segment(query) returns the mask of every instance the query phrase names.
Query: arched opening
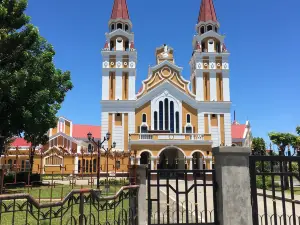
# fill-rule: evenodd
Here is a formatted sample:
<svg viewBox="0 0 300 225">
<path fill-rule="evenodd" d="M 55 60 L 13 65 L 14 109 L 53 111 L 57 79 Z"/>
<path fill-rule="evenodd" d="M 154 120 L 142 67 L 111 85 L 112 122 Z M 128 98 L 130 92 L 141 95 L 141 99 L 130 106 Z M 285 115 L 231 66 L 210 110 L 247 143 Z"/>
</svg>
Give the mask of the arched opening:
<svg viewBox="0 0 300 225">
<path fill-rule="evenodd" d="M 115 24 L 112 24 L 111 27 L 111 31 L 115 30 Z"/>
<path fill-rule="evenodd" d="M 170 147 L 162 151 L 160 155 L 159 156 L 159 162 L 158 169 L 185 169 L 185 163 L 184 154 L 179 150 L 175 148 Z"/>
<path fill-rule="evenodd" d="M 141 154 L 140 163 L 142 165 L 148 165 L 148 169 L 151 169 L 151 157 L 150 153 L 145 151 L 146 152 L 142 152 Z"/>
<path fill-rule="evenodd" d="M 213 29 L 212 25 L 208 25 L 207 27 L 207 31 L 209 31 L 213 30 Z"/>
<path fill-rule="evenodd" d="M 128 24 L 125 24 L 125 31 L 128 31 L 129 29 L 129 28 Z"/>
<path fill-rule="evenodd" d="M 215 32 L 218 32 L 218 29 L 216 25 L 215 28 Z"/>
<path fill-rule="evenodd" d="M 117 24 L 117 29 L 122 29 L 122 24 L 120 23 Z"/>
<path fill-rule="evenodd" d="M 193 169 L 204 170 L 206 167 L 204 157 L 201 153 L 202 152 L 194 152 L 192 155 L 192 161 L 193 165 L 192 167 Z"/>
<path fill-rule="evenodd" d="M 145 123 L 147 122 L 147 118 L 146 114 L 143 114 L 142 117 L 142 122 Z"/>
<path fill-rule="evenodd" d="M 200 34 L 203 34 L 205 31 L 205 27 L 203 25 L 200 29 Z"/>
</svg>

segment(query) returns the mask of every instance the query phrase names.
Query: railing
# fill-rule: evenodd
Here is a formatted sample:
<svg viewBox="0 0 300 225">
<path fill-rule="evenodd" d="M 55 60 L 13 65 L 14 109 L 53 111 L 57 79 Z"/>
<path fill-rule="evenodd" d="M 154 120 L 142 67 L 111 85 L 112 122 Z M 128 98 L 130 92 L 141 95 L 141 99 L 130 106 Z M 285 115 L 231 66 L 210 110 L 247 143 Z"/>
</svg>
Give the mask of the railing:
<svg viewBox="0 0 300 225">
<path fill-rule="evenodd" d="M 287 155 L 280 151 L 278 156 L 277 154 L 271 151 L 269 155 L 254 152 L 249 161 L 250 166 L 251 184 L 252 208 L 253 225 L 296 225 L 300 224 L 300 199 L 298 194 L 300 181 L 300 152 L 299 150 L 297 156 L 291 156 L 291 152 L 289 150 Z"/>
<path fill-rule="evenodd" d="M 121 224 L 136 225 L 137 210 L 137 194 L 138 186 L 133 185 L 120 188 L 118 193 L 110 197 L 104 197 L 99 190 L 88 189 L 74 190 L 72 191 L 61 201 L 53 203 L 45 203 L 41 204 L 28 194 L 0 195 L 0 225 L 13 224 L 37 224 L 41 225 L 45 224 L 49 225 L 64 224 L 77 224 L 81 225 L 86 224 Z"/>
<path fill-rule="evenodd" d="M 177 134 L 171 133 L 173 134 L 165 133 L 167 134 L 159 133 L 136 133 L 130 135 L 130 140 L 193 140 L 206 141 L 210 141 L 211 139 L 211 134 L 190 134 L 186 133 L 182 134 Z"/>
<path fill-rule="evenodd" d="M 148 200 L 148 225 L 171 224 L 176 224 L 193 225 L 198 224 L 213 225 L 217 224 L 218 219 L 217 216 L 217 201 L 216 194 L 217 188 L 215 178 L 215 170 L 148 170 L 148 184 L 147 188 Z"/>
</svg>

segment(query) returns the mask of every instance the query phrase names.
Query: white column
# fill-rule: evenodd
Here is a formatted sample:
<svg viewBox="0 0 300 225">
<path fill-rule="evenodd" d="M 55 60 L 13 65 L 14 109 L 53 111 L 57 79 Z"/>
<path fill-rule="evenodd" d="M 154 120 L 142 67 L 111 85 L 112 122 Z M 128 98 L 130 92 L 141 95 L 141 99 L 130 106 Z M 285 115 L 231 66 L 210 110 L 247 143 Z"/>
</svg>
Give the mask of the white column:
<svg viewBox="0 0 300 225">
<path fill-rule="evenodd" d="M 223 79 L 223 95 L 224 101 L 230 101 L 230 88 L 229 75 L 229 71 L 225 71 L 222 73 Z"/>
<path fill-rule="evenodd" d="M 201 156 L 199 159 L 200 170 L 203 170 L 203 158 Z"/>
<path fill-rule="evenodd" d="M 217 97 L 216 82 L 216 73 L 215 71 L 211 71 L 210 74 L 210 100 L 213 101 L 217 101 Z"/>
<path fill-rule="evenodd" d="M 109 85 L 110 87 L 109 80 L 109 73 L 107 69 L 103 69 L 102 82 L 102 100 L 109 100 Z"/>
<path fill-rule="evenodd" d="M 200 134 L 204 134 L 205 133 L 204 126 L 205 126 L 204 123 L 204 113 L 200 112 L 198 112 L 198 131 L 196 131 Z"/>
<path fill-rule="evenodd" d="M 135 100 L 136 93 L 136 89 L 135 86 L 136 82 L 135 69 L 130 69 L 131 71 L 129 73 L 129 78 L 127 79 L 129 79 L 128 83 L 129 81 L 128 96 L 129 96 L 128 99 L 131 100 Z"/>
<path fill-rule="evenodd" d="M 116 87 L 115 94 L 115 100 L 122 100 L 122 92 L 123 88 L 122 83 L 123 85 L 122 78 L 122 69 L 117 69 L 116 73 L 116 77 L 115 86 Z"/>
<path fill-rule="evenodd" d="M 218 138 L 218 146 L 220 146 L 221 142 L 221 128 L 220 130 L 221 126 L 220 119 L 220 114 L 217 115 L 218 123 L 218 135 L 219 133 Z"/>
<path fill-rule="evenodd" d="M 203 80 L 203 71 L 197 69 L 196 72 L 196 100 L 199 101 L 204 101 L 204 97 Z"/>
<path fill-rule="evenodd" d="M 232 144 L 231 127 L 231 113 L 225 113 L 224 116 L 224 124 L 225 140 L 225 146 L 231 146 Z"/>
<path fill-rule="evenodd" d="M 78 155 L 77 157 L 76 155 L 75 160 L 74 167 L 75 165 L 74 172 L 76 174 L 78 174 Z"/>
</svg>

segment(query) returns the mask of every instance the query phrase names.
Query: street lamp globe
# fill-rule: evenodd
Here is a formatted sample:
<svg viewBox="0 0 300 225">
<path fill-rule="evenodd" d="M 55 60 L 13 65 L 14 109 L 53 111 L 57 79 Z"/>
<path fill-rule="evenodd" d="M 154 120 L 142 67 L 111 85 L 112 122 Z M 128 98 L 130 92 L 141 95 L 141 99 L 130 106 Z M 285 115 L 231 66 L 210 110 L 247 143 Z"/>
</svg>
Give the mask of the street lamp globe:
<svg viewBox="0 0 300 225">
<path fill-rule="evenodd" d="M 88 140 L 91 140 L 92 136 L 92 133 L 90 132 L 87 134 Z"/>
<path fill-rule="evenodd" d="M 109 140 L 111 135 L 108 131 L 106 134 L 106 140 Z"/>
</svg>

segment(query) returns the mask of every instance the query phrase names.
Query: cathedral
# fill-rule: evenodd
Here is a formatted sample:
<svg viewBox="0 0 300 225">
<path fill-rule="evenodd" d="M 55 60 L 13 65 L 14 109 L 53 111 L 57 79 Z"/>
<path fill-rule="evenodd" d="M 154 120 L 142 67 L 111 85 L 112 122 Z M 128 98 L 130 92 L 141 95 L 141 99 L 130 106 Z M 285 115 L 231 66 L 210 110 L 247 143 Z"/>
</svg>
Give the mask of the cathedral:
<svg viewBox="0 0 300 225">
<path fill-rule="evenodd" d="M 97 153 L 89 151 L 87 133 L 92 133 L 96 140 L 102 140 L 109 132 L 110 138 L 104 144 L 101 154 L 105 155 L 105 149 L 113 149 L 113 152 L 122 154 L 117 161 L 110 157 L 108 163 L 101 155 L 101 173 L 109 173 L 114 170 L 119 174 L 127 173 L 126 164 L 145 164 L 152 169 L 212 169 L 214 165 L 212 154 L 212 148 L 218 146 L 250 146 L 252 138 L 250 123 L 241 124 L 231 117 L 230 80 L 230 67 L 229 58 L 230 54 L 225 45 L 225 37 L 219 33 L 220 24 L 217 18 L 213 0 L 202 0 L 194 37 L 191 33 L 192 45 L 192 56 L 189 60 L 191 71 L 188 81 L 182 75 L 183 68 L 175 63 L 176 56 L 172 47 L 166 44 L 159 46 L 155 49 L 155 65 L 149 68 L 148 74 L 138 74 L 145 77 L 141 84 L 136 84 L 137 52 L 135 45 L 135 40 L 126 0 L 114 0 L 111 17 L 108 23 L 108 31 L 105 35 L 106 41 L 102 50 L 102 99 L 101 126 L 83 125 L 76 125 L 70 120 L 60 116 L 57 127 L 49 130 L 49 143 L 44 146 L 39 146 L 34 159 L 33 171 L 42 174 L 57 173 L 75 174 L 86 173 L 96 173 Z M 17 138 L 11 145 L 6 155 L 2 156 L 1 163 L 18 165 L 19 170 L 25 169 L 28 162 L 28 150 L 31 144 L 26 142 L 21 138 Z M 131 157 L 130 152 L 135 152 L 135 158 Z M 121 162 L 122 166 L 116 166 L 116 162 Z M 141 87 L 136 92 L 136 85 Z"/>
</svg>

